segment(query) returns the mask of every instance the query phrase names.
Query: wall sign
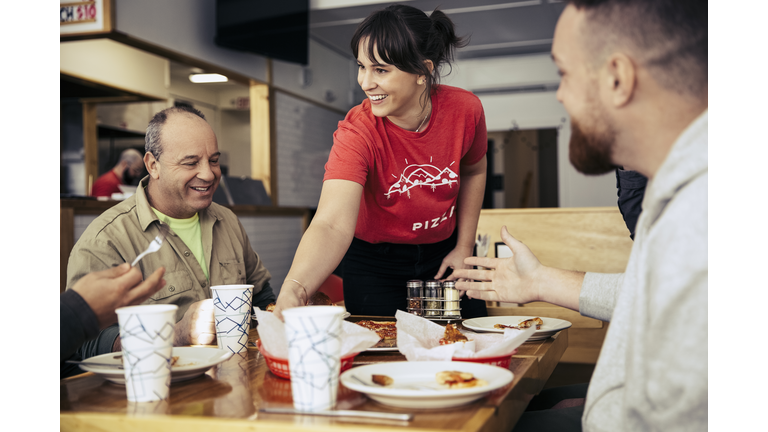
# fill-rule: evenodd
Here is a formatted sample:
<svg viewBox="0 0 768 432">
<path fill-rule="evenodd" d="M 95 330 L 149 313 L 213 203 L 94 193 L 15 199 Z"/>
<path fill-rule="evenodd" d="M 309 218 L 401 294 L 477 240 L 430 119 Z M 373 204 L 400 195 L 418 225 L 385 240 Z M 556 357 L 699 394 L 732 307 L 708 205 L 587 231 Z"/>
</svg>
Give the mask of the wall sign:
<svg viewBox="0 0 768 432">
<path fill-rule="evenodd" d="M 60 35 L 72 35 L 102 33 L 110 32 L 112 30 L 111 7 L 112 0 L 92 0 L 88 1 L 60 1 Z"/>
</svg>

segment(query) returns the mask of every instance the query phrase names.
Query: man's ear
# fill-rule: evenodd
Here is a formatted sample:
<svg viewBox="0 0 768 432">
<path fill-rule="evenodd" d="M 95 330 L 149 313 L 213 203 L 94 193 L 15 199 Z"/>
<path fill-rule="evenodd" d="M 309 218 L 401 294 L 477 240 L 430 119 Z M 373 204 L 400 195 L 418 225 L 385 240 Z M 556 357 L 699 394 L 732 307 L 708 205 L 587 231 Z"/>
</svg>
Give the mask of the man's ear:
<svg viewBox="0 0 768 432">
<path fill-rule="evenodd" d="M 637 75 L 636 66 L 632 59 L 624 54 L 617 53 L 610 55 L 606 62 L 606 73 L 604 79 L 604 88 L 608 90 L 609 100 L 615 107 L 622 107 L 629 103 L 631 100 L 637 85 L 636 81 Z"/>
<path fill-rule="evenodd" d="M 154 179 L 159 179 L 159 169 L 158 162 L 154 156 L 151 152 L 146 152 L 144 158 L 144 163 L 149 175 Z"/>
</svg>

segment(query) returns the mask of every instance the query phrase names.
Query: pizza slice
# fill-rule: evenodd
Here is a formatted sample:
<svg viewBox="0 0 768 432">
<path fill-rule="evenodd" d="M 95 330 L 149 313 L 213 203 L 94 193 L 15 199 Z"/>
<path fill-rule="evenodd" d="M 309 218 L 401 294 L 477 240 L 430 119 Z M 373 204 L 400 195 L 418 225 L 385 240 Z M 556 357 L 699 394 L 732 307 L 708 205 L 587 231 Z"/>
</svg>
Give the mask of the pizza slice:
<svg viewBox="0 0 768 432">
<path fill-rule="evenodd" d="M 470 340 L 456 328 L 454 324 L 448 323 L 445 328 L 444 336 L 439 340 L 439 345 L 445 345 L 460 342 L 467 342 Z"/>
<path fill-rule="evenodd" d="M 477 387 L 488 385 L 487 381 L 480 379 L 474 377 L 472 373 L 456 371 L 444 371 L 436 373 L 436 380 L 438 384 L 447 386 L 453 389 Z"/>
<path fill-rule="evenodd" d="M 524 329 L 529 328 L 533 325 L 536 325 L 536 329 L 539 330 L 543 324 L 542 319 L 538 317 L 522 321 L 516 326 L 507 325 L 503 324 L 495 324 L 493 328 L 500 329 L 508 328 L 513 329 Z"/>
<path fill-rule="evenodd" d="M 396 339 L 397 335 L 396 322 L 384 321 L 361 320 L 356 323 L 361 326 L 373 331 L 380 337 L 380 341 L 392 340 Z"/>
</svg>

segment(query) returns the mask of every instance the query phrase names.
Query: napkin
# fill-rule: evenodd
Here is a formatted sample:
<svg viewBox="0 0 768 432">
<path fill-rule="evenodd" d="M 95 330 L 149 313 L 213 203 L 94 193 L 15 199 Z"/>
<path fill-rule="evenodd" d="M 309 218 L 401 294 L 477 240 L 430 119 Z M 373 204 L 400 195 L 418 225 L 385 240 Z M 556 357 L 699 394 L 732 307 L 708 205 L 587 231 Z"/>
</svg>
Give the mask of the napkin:
<svg viewBox="0 0 768 432">
<path fill-rule="evenodd" d="M 400 352 L 405 355 L 408 361 L 451 361 L 453 357 L 462 358 L 477 358 L 509 355 L 535 332 L 535 326 L 525 330 L 511 329 L 505 329 L 503 334 L 495 333 L 483 334 L 465 331 L 461 332 L 474 342 L 474 346 L 458 344 L 439 345 L 439 339 L 443 337 L 445 331 L 444 327 L 429 320 L 403 311 L 398 310 L 395 316 L 397 320 L 397 345 Z"/>
<path fill-rule="evenodd" d="M 254 312 L 258 321 L 258 331 L 261 342 L 264 348 L 273 357 L 284 359 L 288 359 L 288 344 L 285 335 L 285 324 L 271 312 L 264 311 L 254 307 Z M 380 339 L 376 333 L 363 327 L 347 321 L 342 321 L 342 335 L 341 358 L 349 354 L 363 351 L 375 345 Z"/>
</svg>

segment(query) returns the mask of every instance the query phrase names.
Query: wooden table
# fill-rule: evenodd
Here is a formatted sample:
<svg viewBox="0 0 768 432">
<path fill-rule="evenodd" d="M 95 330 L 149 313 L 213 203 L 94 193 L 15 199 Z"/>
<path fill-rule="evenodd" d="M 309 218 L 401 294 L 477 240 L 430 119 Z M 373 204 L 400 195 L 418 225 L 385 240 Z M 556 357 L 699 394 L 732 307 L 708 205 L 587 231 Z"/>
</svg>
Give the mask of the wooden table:
<svg viewBox="0 0 768 432">
<path fill-rule="evenodd" d="M 511 384 L 479 400 L 465 406 L 447 409 L 422 410 L 389 407 L 368 399 L 365 395 L 340 386 L 337 409 L 347 409 L 416 414 L 411 422 L 335 418 L 301 415 L 266 414 L 257 411 L 259 407 L 292 407 L 290 381 L 279 378 L 269 371 L 263 358 L 255 347 L 235 356 L 208 371 L 204 376 L 185 382 L 175 383 L 171 386 L 169 400 L 152 403 L 128 403 L 124 386 L 114 384 L 92 373 L 87 373 L 60 381 L 60 431 L 117 431 L 165 432 L 176 430 L 208 432 L 220 430 L 233 431 L 336 431 L 340 430 L 399 431 L 487 431 L 510 430 L 517 421 L 532 397 L 540 391 L 568 345 L 568 332 L 564 329 L 550 339 L 524 343 L 511 360 L 510 369 L 515 376 Z M 354 366 L 385 361 L 402 361 L 406 359 L 398 352 L 364 352 L 355 357 Z M 259 336 L 254 329 L 250 339 L 255 340 Z"/>
</svg>

